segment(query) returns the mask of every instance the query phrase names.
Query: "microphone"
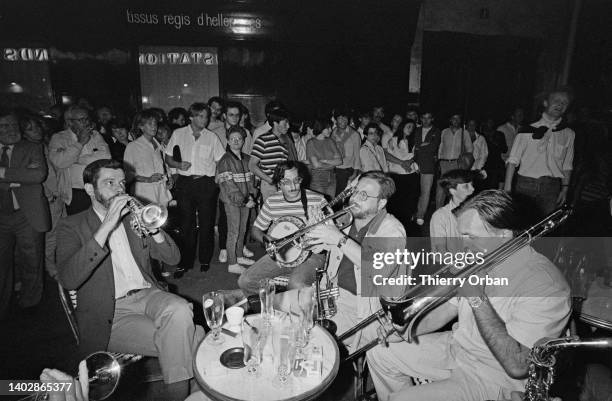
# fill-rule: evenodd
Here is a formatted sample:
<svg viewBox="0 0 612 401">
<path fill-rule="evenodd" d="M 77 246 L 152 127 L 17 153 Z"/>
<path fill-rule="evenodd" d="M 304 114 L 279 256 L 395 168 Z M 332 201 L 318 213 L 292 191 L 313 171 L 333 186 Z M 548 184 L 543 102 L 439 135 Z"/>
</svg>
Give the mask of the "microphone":
<svg viewBox="0 0 612 401">
<path fill-rule="evenodd" d="M 180 148 L 177 144 L 173 148 L 173 158 L 175 162 L 182 162 L 182 160 Z"/>
</svg>

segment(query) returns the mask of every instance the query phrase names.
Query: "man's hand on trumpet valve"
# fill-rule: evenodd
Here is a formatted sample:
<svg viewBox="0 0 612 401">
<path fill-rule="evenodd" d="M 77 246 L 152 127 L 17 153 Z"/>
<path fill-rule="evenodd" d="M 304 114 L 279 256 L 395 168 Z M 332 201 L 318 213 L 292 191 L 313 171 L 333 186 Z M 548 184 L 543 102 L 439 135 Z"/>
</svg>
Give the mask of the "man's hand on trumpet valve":
<svg viewBox="0 0 612 401">
<path fill-rule="evenodd" d="M 395 324 L 385 317 L 379 319 L 380 326 L 377 329 L 378 339 L 379 337 L 379 343 L 387 347 L 389 343 L 398 343 L 406 340 L 401 336 L 406 331 L 407 325 L 401 326 Z"/>
<path fill-rule="evenodd" d="M 344 236 L 344 234 L 333 224 L 319 224 L 308 232 L 306 236 L 309 246 L 313 248 L 320 248 L 328 250 L 337 245 Z"/>
<path fill-rule="evenodd" d="M 112 198 L 108 207 L 107 212 L 101 225 L 110 231 L 111 231 L 117 226 L 122 217 L 129 213 L 131 211 L 126 206 L 129 200 L 130 200 L 130 196 L 126 194 L 121 194 Z"/>
</svg>

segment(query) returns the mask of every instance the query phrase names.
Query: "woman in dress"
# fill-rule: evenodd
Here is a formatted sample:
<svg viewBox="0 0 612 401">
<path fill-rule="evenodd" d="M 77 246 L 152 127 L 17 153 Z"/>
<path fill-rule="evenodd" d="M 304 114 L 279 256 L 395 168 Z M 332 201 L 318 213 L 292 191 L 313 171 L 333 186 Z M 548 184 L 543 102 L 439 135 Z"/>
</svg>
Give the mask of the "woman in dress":
<svg viewBox="0 0 612 401">
<path fill-rule="evenodd" d="M 126 148 L 124 156 L 124 165 L 130 176 L 134 181 L 134 189 L 133 193 L 135 197 L 146 203 L 155 203 L 167 207 L 169 202 L 172 198 L 168 186 L 168 177 L 166 168 L 162 154 L 162 147 L 155 137 L 157 132 L 158 123 L 156 113 L 149 110 L 145 110 L 137 115 L 137 119 L 133 125 L 140 135 L 135 141 L 129 143 Z"/>
</svg>

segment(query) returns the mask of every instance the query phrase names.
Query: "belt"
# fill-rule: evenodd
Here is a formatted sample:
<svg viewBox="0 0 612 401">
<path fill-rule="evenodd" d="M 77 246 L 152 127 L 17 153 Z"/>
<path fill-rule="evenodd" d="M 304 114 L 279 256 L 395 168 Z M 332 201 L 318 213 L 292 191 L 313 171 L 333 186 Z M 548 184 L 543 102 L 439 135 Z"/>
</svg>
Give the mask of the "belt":
<svg viewBox="0 0 612 401">
<path fill-rule="evenodd" d="M 180 175 L 178 176 L 187 179 L 194 179 L 192 180 L 203 178 L 214 178 L 214 176 L 202 175 Z"/>
<path fill-rule="evenodd" d="M 116 299 L 116 300 L 120 300 L 126 298 L 135 294 L 146 288 L 141 288 L 139 289 L 134 289 L 130 290 L 123 296 Z"/>
<path fill-rule="evenodd" d="M 439 159 L 440 161 L 453 162 L 459 160 L 457 159 Z"/>
</svg>

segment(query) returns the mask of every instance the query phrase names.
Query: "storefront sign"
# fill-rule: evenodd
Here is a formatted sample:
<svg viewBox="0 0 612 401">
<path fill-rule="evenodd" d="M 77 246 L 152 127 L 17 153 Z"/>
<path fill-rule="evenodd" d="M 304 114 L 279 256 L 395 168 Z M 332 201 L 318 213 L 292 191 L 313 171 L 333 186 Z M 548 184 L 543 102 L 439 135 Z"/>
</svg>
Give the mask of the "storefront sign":
<svg viewBox="0 0 612 401">
<path fill-rule="evenodd" d="M 139 54 L 139 65 L 189 65 L 193 64 L 214 65 L 218 65 L 218 58 L 216 53 L 194 51 L 192 52 L 161 52 L 157 53 L 149 52 Z"/>
<path fill-rule="evenodd" d="M 16 61 L 41 61 L 45 62 L 49 60 L 48 51 L 44 48 L 4 48 L 2 54 L 5 61 L 15 62 Z"/>
</svg>

